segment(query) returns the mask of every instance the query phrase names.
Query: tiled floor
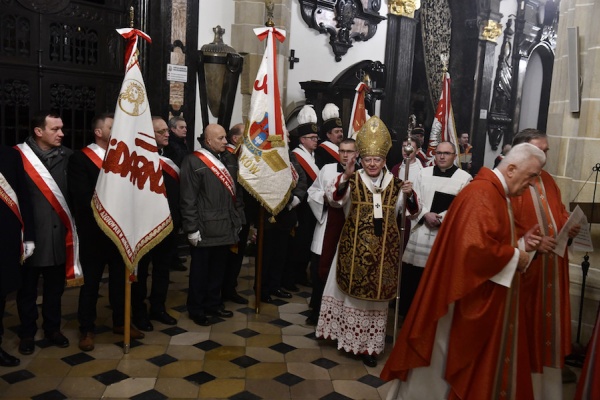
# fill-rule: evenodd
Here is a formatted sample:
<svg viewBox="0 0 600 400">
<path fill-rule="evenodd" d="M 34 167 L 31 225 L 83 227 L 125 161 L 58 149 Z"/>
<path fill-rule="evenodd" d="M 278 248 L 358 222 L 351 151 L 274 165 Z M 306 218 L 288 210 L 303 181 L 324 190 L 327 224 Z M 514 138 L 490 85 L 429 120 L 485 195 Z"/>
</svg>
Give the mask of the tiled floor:
<svg viewBox="0 0 600 400">
<path fill-rule="evenodd" d="M 70 347 L 64 349 L 48 346 L 43 339 L 37 340 L 34 354 L 27 356 L 18 355 L 18 340 L 15 333 L 18 322 L 14 300 L 8 303 L 4 322 L 7 329 L 2 348 L 21 359 L 21 365 L 16 368 L 0 368 L 0 398 L 53 400 L 58 399 L 132 399 L 148 400 L 161 399 L 295 399 L 301 400 L 384 399 L 389 386 L 377 378 L 391 347 L 390 343 L 376 368 L 365 367 L 359 359 L 337 350 L 333 342 L 314 339 L 314 327 L 305 325 L 310 289 L 304 288 L 288 301 L 276 300 L 276 304 L 263 304 L 259 315 L 252 309 L 254 297 L 252 289 L 254 270 L 247 263 L 241 270 L 238 291 L 251 299 L 250 307 L 227 303 L 226 307 L 235 312 L 232 319 L 219 319 L 209 327 L 198 326 L 189 319 L 185 311 L 187 272 L 171 272 L 171 284 L 167 306 L 169 312 L 179 320 L 177 326 L 171 327 L 153 321 L 155 329 L 139 341 L 132 341 L 130 352 L 124 355 L 121 345 L 122 337 L 112 334 L 106 284 L 101 289 L 96 349 L 86 354 L 78 349 L 76 310 L 78 289 L 67 289 L 63 297 L 63 332 L 71 341 Z M 565 400 L 572 399 L 575 385 L 569 383 L 565 388 Z"/>
</svg>

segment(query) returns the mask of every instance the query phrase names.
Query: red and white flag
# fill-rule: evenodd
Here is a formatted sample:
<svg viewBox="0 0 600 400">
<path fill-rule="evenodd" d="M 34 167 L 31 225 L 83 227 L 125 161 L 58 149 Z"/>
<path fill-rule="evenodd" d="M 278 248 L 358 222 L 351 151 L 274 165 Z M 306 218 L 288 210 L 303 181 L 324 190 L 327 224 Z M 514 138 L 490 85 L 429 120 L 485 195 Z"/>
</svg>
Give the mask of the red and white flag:
<svg viewBox="0 0 600 400">
<path fill-rule="evenodd" d="M 451 101 L 451 93 L 450 89 L 451 81 L 449 72 L 445 72 L 443 80 L 441 96 L 437 106 L 436 112 L 431 131 L 427 150 L 428 166 L 434 165 L 435 150 L 438 144 L 445 141 L 453 143 L 458 151 L 458 145 Z M 458 165 L 458 156 L 454 163 Z"/>
<path fill-rule="evenodd" d="M 249 115 L 239 153 L 239 173 L 238 178 L 241 185 L 250 193 L 273 215 L 277 215 L 287 203 L 296 179 L 295 170 L 290 166 L 288 140 L 288 132 L 286 128 L 282 110 L 278 83 L 276 41 L 283 42 L 285 38 L 285 31 L 270 27 L 253 29 L 260 41 L 267 39 L 266 49 L 253 86 Z"/>
<path fill-rule="evenodd" d="M 368 85 L 363 82 L 360 82 L 355 89 L 356 93 L 354 99 L 350 121 L 349 131 L 347 137 L 355 139 L 358 132 L 369 118 L 370 118 L 366 110 L 365 103 L 365 95 L 368 93 L 369 89 Z"/>
<path fill-rule="evenodd" d="M 125 59 L 126 72 L 116 106 L 112 133 L 92 201 L 95 218 L 102 229 L 118 247 L 129 270 L 133 271 L 140 258 L 172 231 L 173 226 L 168 205 L 160 160 L 154 133 L 146 90 L 137 57 L 137 41 L 139 36 L 150 42 L 149 36 L 138 30 L 129 28 L 116 30 L 127 39 Z"/>
</svg>

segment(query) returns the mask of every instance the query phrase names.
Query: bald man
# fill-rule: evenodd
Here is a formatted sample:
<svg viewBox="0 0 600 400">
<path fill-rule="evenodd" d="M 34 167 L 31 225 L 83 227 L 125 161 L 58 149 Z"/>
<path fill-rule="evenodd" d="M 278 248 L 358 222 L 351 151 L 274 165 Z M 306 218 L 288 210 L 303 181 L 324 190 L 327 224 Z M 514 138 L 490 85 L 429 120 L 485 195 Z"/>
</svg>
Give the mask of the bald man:
<svg viewBox="0 0 600 400">
<path fill-rule="evenodd" d="M 227 143 L 226 132 L 222 126 L 210 123 L 204 130 L 204 147 L 184 158 L 181 167 L 181 204 L 182 224 L 191 246 L 191 259 L 187 305 L 189 316 L 196 324 L 206 326 L 211 324 L 211 317 L 229 318 L 234 314 L 230 311 L 225 310 L 221 300 L 221 289 L 225 270 L 223 266 L 226 261 L 230 246 L 237 243 L 239 239 L 238 234 L 244 222 L 243 205 L 240 186 L 237 182 L 238 165 L 235 156 L 226 150 Z"/>
</svg>

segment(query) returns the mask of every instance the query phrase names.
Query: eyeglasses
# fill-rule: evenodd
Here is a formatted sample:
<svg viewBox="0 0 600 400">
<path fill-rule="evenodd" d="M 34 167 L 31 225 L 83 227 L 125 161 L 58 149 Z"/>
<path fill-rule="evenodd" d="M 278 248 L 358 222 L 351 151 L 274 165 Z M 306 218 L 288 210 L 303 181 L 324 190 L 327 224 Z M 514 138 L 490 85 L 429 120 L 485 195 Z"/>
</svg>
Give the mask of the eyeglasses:
<svg viewBox="0 0 600 400">
<path fill-rule="evenodd" d="M 318 136 L 313 136 L 309 137 L 305 136 L 302 138 L 309 140 L 316 141 L 318 140 Z"/>
<path fill-rule="evenodd" d="M 445 156 L 449 156 L 454 155 L 457 153 L 453 152 L 436 152 L 436 155 Z"/>
<path fill-rule="evenodd" d="M 156 135 L 157 134 L 164 135 L 168 133 L 168 129 L 166 127 L 165 129 L 157 130 L 154 131 Z"/>
</svg>

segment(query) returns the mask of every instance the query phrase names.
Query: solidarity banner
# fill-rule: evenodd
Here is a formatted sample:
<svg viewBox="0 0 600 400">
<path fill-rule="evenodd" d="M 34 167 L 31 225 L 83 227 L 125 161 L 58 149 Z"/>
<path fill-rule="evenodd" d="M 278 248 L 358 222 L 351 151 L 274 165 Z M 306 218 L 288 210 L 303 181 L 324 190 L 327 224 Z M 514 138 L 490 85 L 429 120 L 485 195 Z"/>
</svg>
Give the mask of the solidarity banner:
<svg viewBox="0 0 600 400">
<path fill-rule="evenodd" d="M 95 217 L 102 230 L 109 236 L 118 247 L 129 270 L 133 271 L 140 258 L 172 231 L 173 226 L 167 200 L 160 159 L 154 133 L 146 90 L 137 57 L 137 41 L 140 36 L 150 43 L 150 39 L 144 32 L 130 28 L 117 30 L 127 41 L 125 58 L 126 72 L 116 106 L 112 133 L 92 201 Z"/>
<path fill-rule="evenodd" d="M 292 189 L 295 185 L 296 174 L 294 169 L 290 166 L 288 140 L 288 134 L 283 116 L 280 97 L 276 63 L 276 41 L 283 42 L 285 38 L 285 32 L 272 27 L 253 29 L 260 41 L 267 40 L 266 50 L 254 82 L 249 115 L 239 153 L 239 181 L 242 186 L 257 199 L 266 210 L 273 215 L 277 215 L 287 203 Z"/>
</svg>

